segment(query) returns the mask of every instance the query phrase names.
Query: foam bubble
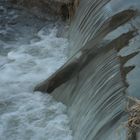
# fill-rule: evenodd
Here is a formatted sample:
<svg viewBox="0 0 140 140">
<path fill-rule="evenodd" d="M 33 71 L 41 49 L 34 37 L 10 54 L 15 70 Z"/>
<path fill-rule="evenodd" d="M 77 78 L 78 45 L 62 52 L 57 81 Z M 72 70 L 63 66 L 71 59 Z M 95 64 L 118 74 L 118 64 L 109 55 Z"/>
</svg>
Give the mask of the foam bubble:
<svg viewBox="0 0 140 140">
<path fill-rule="evenodd" d="M 13 49 L 9 50 L 6 55 L 0 56 L 2 58 L 0 64 L 0 97 L 1 95 L 0 104 L 0 139 L 5 140 L 72 140 L 72 133 L 69 127 L 69 119 L 66 113 L 67 111 L 66 106 L 61 103 L 57 102 L 50 96 L 46 94 L 45 95 L 39 92 L 32 92 L 35 85 L 49 76 L 61 66 L 67 59 L 66 55 L 66 51 L 68 46 L 68 42 L 66 38 L 57 37 L 57 28 L 49 29 L 49 33 L 45 34 L 45 29 L 43 28 L 38 32 L 36 36 L 41 39 L 34 41 L 30 41 L 30 43 L 25 45 L 15 45 Z M 6 49 L 6 43 L 5 46 Z"/>
</svg>

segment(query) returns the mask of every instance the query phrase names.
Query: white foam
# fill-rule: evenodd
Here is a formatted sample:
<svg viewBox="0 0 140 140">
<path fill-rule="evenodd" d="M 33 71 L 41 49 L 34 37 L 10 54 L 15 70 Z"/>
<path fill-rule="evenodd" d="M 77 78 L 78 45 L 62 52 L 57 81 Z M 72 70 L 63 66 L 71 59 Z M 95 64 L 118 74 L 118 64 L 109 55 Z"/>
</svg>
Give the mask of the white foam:
<svg viewBox="0 0 140 140">
<path fill-rule="evenodd" d="M 66 56 L 66 52 L 68 45 L 67 39 L 63 38 L 57 37 L 57 28 L 49 29 L 50 33 L 45 34 L 44 28 L 39 31 L 36 37 L 41 38 L 37 41 L 32 41 L 27 45 L 20 45 L 14 46 L 14 48 L 5 55 L 1 54 L 0 71 L 0 97 L 1 95 L 0 104 L 0 140 L 72 140 L 72 133 L 69 127 L 69 121 L 68 117 L 66 113 L 67 109 L 62 103 L 57 102 L 50 96 L 46 94 L 45 95 L 39 92 L 34 93 L 32 92 L 35 85 L 49 76 L 65 62 L 67 58 Z"/>
</svg>

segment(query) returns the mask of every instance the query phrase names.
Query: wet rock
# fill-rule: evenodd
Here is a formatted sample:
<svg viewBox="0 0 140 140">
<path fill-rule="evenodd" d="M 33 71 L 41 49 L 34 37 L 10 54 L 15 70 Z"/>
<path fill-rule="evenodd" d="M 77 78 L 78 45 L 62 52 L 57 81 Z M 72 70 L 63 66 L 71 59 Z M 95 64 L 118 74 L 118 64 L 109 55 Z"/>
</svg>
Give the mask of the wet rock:
<svg viewBox="0 0 140 140">
<path fill-rule="evenodd" d="M 58 15 L 60 16 L 65 20 L 69 18 L 73 17 L 74 13 L 75 13 L 75 9 L 77 8 L 79 4 L 79 0 L 10 0 L 10 2 L 16 5 L 22 6 L 27 8 L 31 10 L 31 11 L 36 13 L 36 11 L 38 11 L 37 13 L 48 13 L 54 15 Z"/>
</svg>

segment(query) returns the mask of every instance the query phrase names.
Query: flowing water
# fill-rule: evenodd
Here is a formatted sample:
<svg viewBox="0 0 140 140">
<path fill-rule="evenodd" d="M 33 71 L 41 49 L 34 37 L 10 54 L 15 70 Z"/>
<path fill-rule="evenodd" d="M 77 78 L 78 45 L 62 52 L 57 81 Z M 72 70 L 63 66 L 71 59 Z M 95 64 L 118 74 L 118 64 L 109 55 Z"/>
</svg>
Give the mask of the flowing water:
<svg viewBox="0 0 140 140">
<path fill-rule="evenodd" d="M 139 0 L 133 0 L 135 1 L 127 0 L 81 0 L 79 7 L 70 28 L 70 56 L 73 56 L 71 60 L 73 65 L 77 62 L 77 69 L 78 69 L 75 73 L 71 74 L 72 76 L 66 80 L 64 72 L 68 69 L 62 69 L 62 73 L 57 72 L 54 76 L 60 74 L 64 77 L 65 82 L 54 90 L 52 94 L 56 99 L 68 105 L 68 113 L 70 117 L 70 124 L 73 131 L 73 140 L 127 140 L 127 130 L 126 126 L 127 118 L 127 114 L 125 110 L 126 104 L 126 99 L 128 95 L 140 97 L 139 93 L 140 89 L 139 85 L 140 81 L 139 74 L 140 76 L 140 55 L 138 55 L 132 59 L 122 66 L 119 57 L 126 56 L 132 53 L 140 50 L 139 44 L 140 40 L 139 41 L 140 36 L 138 35 L 132 39 L 127 36 L 117 42 L 114 40 L 119 36 L 132 30 L 138 29 L 138 33 L 140 33 L 139 29 L 140 29 L 139 7 L 140 3 Z M 137 9 L 138 11 L 137 15 L 131 19 L 125 21 L 125 19 L 129 17 L 129 14 L 123 15 L 118 16 L 117 20 L 115 20 L 115 16 L 112 16 L 119 12 L 124 11 L 127 9 Z M 125 73 L 125 67 L 133 65 L 137 66 L 134 70 L 129 73 Z M 112 50 L 108 49 L 96 52 L 96 47 L 100 48 L 106 47 L 106 43 Z M 121 50 L 115 51 L 113 47 L 121 47 L 119 46 L 125 47 Z M 128 89 L 124 83 L 122 82 L 127 81 L 129 85 Z M 131 40 L 127 43 L 122 44 L 126 39 Z M 82 67 L 80 66 L 85 62 L 87 64 Z M 113 18 L 114 22 L 109 23 Z M 56 76 L 56 81 L 60 78 Z M 43 82 L 42 86 L 43 88 L 45 84 Z M 108 44 L 111 40 L 113 43 Z"/>
<path fill-rule="evenodd" d="M 69 119 L 67 115 L 67 107 L 60 102 L 56 102 L 51 96 L 42 94 L 43 93 L 37 92 L 33 93 L 33 89 L 36 84 L 50 75 L 57 69 L 67 60 L 67 56 L 68 40 L 59 36 L 59 29 L 61 24 L 64 24 L 59 21 L 56 23 L 42 21 L 33 15 L 19 8 L 14 8 L 7 4 L 6 1 L 0 1 L 0 140 L 72 140 L 71 131 L 69 127 Z"/>
<path fill-rule="evenodd" d="M 127 73 L 135 67 L 126 67 L 120 58 L 123 56 L 139 51 L 139 34 L 135 38 L 133 32 L 128 32 L 131 30 L 140 29 L 139 8 L 139 0 L 117 0 L 80 0 L 80 4 L 76 14 L 71 24 L 69 34 L 70 46 L 67 39 L 60 37 L 61 33 L 61 29 L 65 26 L 62 21 L 45 22 L 28 13 L 24 10 L 18 8 L 14 9 L 7 5 L 0 7 L 1 16 L 0 35 L 0 46 L 1 44 L 0 55 L 1 59 L 0 64 L 0 82 L 1 88 L 0 97 L 1 95 L 0 104 L 0 135 L 2 140 L 26 140 L 30 139 L 45 140 L 113 140 L 124 140 L 127 136 L 127 130 L 124 123 L 127 119 L 127 115 L 125 111 L 125 100 L 128 93 L 133 96 L 139 96 L 140 87 L 139 82 L 140 64 L 139 66 L 140 54 L 127 63 L 127 66 L 137 65 L 131 73 L 127 75 Z M 69 52 L 69 56 L 73 56 L 63 68 L 58 71 L 51 86 L 54 90 L 51 95 L 60 102 L 61 100 L 64 104 L 55 101 L 51 96 L 37 92 L 33 93 L 34 86 L 48 77 L 67 61 L 67 49 Z M 126 90 L 125 82 L 129 82 L 129 88 Z M 134 19 L 135 9 L 139 10 Z M 74 72 L 68 66 L 74 66 Z M 5 2 L 1 0 L 1 4 Z M 70 74 L 68 77 L 67 72 Z M 115 47 L 121 49 L 115 49 Z"/>
</svg>

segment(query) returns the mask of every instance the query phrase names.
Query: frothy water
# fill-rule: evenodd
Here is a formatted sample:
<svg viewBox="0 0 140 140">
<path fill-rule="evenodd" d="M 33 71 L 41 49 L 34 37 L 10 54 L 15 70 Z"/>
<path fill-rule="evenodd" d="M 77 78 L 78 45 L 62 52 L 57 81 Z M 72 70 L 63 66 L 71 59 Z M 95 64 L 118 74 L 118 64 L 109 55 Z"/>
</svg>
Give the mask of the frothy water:
<svg viewBox="0 0 140 140">
<path fill-rule="evenodd" d="M 20 13 L 15 10 L 9 12 L 14 15 L 12 18 L 11 24 L 6 23 L 11 17 L 7 15 L 8 12 L 1 5 L 0 9 L 3 14 L 0 18 L 6 19 L 5 24 L 0 29 L 0 89 L 0 140 L 72 140 L 72 133 L 69 127 L 69 119 L 67 115 L 67 110 L 66 106 L 59 102 L 56 102 L 51 96 L 37 92 L 33 94 L 33 89 L 36 84 L 45 79 L 49 76 L 61 66 L 62 66 L 67 59 L 67 52 L 68 42 L 66 38 L 58 37 L 58 31 L 56 26 L 41 25 L 39 30 L 38 26 L 33 26 L 24 27 L 22 22 L 25 21 L 18 18 Z M 32 21 L 36 22 L 36 19 L 32 19 Z M 15 13 L 19 13 L 16 16 Z M 14 19 L 15 23 L 12 22 Z M 21 27 L 19 31 L 19 27 Z"/>
</svg>

